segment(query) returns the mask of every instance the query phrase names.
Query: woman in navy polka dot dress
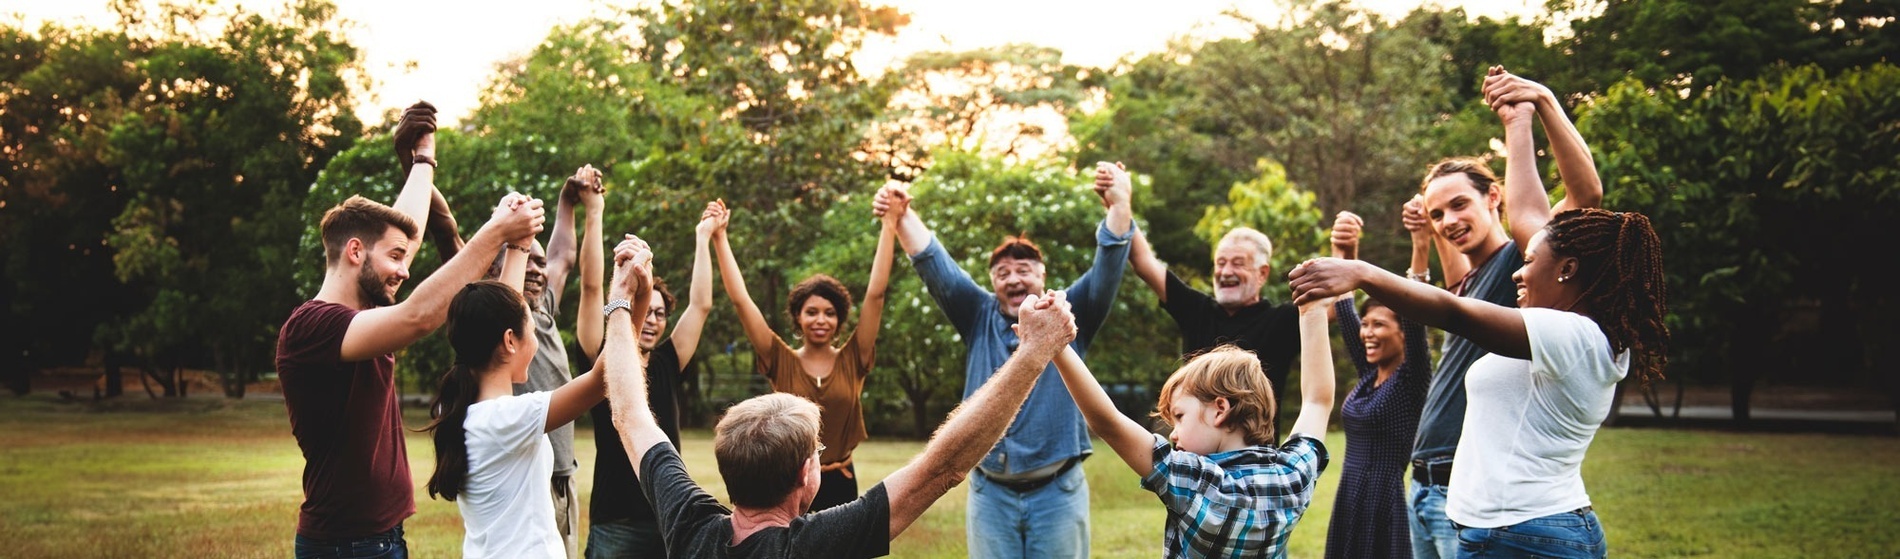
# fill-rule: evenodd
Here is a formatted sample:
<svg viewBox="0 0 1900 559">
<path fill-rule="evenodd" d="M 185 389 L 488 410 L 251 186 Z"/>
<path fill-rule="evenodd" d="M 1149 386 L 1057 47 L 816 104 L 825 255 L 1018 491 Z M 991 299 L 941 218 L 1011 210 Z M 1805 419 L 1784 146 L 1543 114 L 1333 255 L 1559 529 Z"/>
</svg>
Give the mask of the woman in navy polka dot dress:
<svg viewBox="0 0 1900 559">
<path fill-rule="evenodd" d="M 1362 309 L 1355 309 L 1350 297 L 1341 297 L 1335 304 L 1335 313 L 1346 349 L 1360 375 L 1360 381 L 1346 398 L 1342 410 L 1347 445 L 1336 501 L 1327 536 L 1326 558 L 1412 558 L 1403 479 L 1409 460 L 1432 369 L 1424 326 L 1401 318 L 1376 300 L 1368 299 Z M 1334 225 L 1335 256 L 1356 257 L 1359 217 L 1343 212 Z M 1418 250 L 1429 247 L 1429 236 L 1424 244 L 1415 245 L 1415 264 Z"/>
</svg>

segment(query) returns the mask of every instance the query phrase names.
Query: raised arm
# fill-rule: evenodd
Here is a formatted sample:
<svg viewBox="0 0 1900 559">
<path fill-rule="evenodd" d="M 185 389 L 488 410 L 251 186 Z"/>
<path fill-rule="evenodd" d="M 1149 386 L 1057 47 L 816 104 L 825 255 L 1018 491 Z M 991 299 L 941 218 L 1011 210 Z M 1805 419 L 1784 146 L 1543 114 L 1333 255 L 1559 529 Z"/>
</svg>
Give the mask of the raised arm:
<svg viewBox="0 0 1900 559">
<path fill-rule="evenodd" d="M 1304 305 L 1300 308 L 1301 374 L 1302 408 L 1290 432 L 1324 438 L 1333 406 L 1335 387 L 1335 376 L 1330 342 L 1327 331 L 1327 313 L 1323 300 Z"/>
<path fill-rule="evenodd" d="M 460 252 L 465 244 L 459 233 L 459 227 L 455 219 L 451 208 L 439 188 L 432 188 L 431 193 L 428 220 L 425 226 L 425 232 L 432 238 L 442 262 L 447 262 Z"/>
<path fill-rule="evenodd" d="M 1166 280 L 1167 268 L 1165 263 L 1158 259 L 1146 238 L 1144 230 L 1136 229 L 1130 241 L 1129 266 L 1142 281 L 1152 289 L 1160 303 L 1166 304 L 1167 285 Z"/>
<path fill-rule="evenodd" d="M 1530 355 L 1527 335 L 1522 316 L 1515 310 L 1476 299 L 1456 296 L 1447 291 L 1400 277 L 1363 262 L 1323 258 L 1300 265 L 1289 276 L 1296 303 L 1304 305 L 1359 288 L 1388 306 L 1398 315 L 1470 340 L 1489 352 L 1512 358 L 1527 359 Z M 1302 367 L 1307 366 L 1303 356 Z"/>
<path fill-rule="evenodd" d="M 431 200 L 435 190 L 433 179 L 436 168 L 434 134 L 436 126 L 434 107 L 426 102 L 419 102 L 405 110 L 398 124 L 395 136 L 399 160 L 407 150 L 413 164 L 408 168 L 404 185 L 392 207 L 418 224 L 429 223 Z M 421 244 L 421 234 L 412 240 L 410 250 L 405 253 L 401 264 L 406 268 L 411 264 Z"/>
<path fill-rule="evenodd" d="M 881 313 L 886 303 L 889 279 L 893 262 L 893 247 L 897 226 L 896 219 L 879 219 L 880 230 L 878 243 L 874 255 L 874 260 L 861 308 L 858 325 L 855 335 L 858 346 L 868 360 L 873 355 L 875 344 L 881 325 Z"/>
<path fill-rule="evenodd" d="M 727 223 L 727 215 L 722 199 L 708 203 L 695 230 L 695 252 L 687 306 L 678 319 L 673 333 L 670 338 L 680 363 L 690 363 L 695 353 L 713 304 L 712 277 L 710 246 L 715 236 L 722 237 Z"/>
<path fill-rule="evenodd" d="M 872 202 L 873 214 L 880 218 L 896 220 L 896 237 L 908 256 L 915 257 L 928 248 L 933 235 L 931 231 L 916 213 L 909 208 L 911 198 L 906 188 L 894 186 L 886 186 L 879 189 Z"/>
<path fill-rule="evenodd" d="M 1116 453 L 1138 476 L 1145 477 L 1154 469 L 1153 435 L 1138 423 L 1119 412 L 1106 392 L 1092 375 L 1079 355 L 1070 347 L 1065 346 L 1054 362 L 1065 384 L 1092 431 L 1112 448 Z"/>
<path fill-rule="evenodd" d="M 637 476 L 641 474 L 642 457 L 654 446 L 669 440 L 660 427 L 648 403 L 646 365 L 641 356 L 636 335 L 635 319 L 644 317 L 645 303 L 634 302 L 627 312 L 615 311 L 606 315 L 606 344 L 603 348 L 599 365 L 604 374 L 614 427 L 620 432 L 621 442 L 631 460 Z M 617 247 L 614 254 L 615 268 L 614 279 L 609 291 L 610 298 L 644 302 L 650 297 L 634 295 L 650 293 L 650 267 L 651 254 L 638 239 L 627 239 Z"/>
<path fill-rule="evenodd" d="M 1552 215 L 1571 209 L 1600 207 L 1603 195 L 1603 188 L 1592 156 L 1584 140 L 1567 115 L 1555 95 L 1544 85 L 1509 73 L 1500 69 L 1485 79 L 1484 92 L 1486 101 L 1495 109 L 1507 104 L 1531 102 L 1546 132 L 1551 154 L 1556 163 L 1559 177 L 1565 188 L 1566 196 L 1553 207 Z"/>
<path fill-rule="evenodd" d="M 599 178 L 599 173 L 586 166 L 584 170 L 591 171 L 591 184 L 586 181 L 577 186 L 577 196 L 587 214 L 577 259 L 581 277 L 580 281 L 581 295 L 576 316 L 576 336 L 583 353 L 591 360 L 596 359 L 602 345 L 604 318 L 599 312 L 605 303 L 603 288 L 605 257 L 603 253 L 604 187 Z M 565 285 L 565 278 L 554 284 Z"/>
<path fill-rule="evenodd" d="M 587 165 L 577 170 L 575 174 L 565 180 L 558 197 L 553 230 L 547 246 L 546 277 L 546 288 L 557 303 L 562 300 L 569 275 L 578 258 L 577 254 L 575 226 L 575 204 L 582 203 L 581 194 L 583 190 L 591 192 L 599 185 L 599 172 Z"/>
<path fill-rule="evenodd" d="M 770 351 L 777 337 L 759 308 L 750 297 L 742 274 L 730 247 L 729 235 L 723 233 L 716 236 L 716 249 L 719 257 L 720 273 L 725 289 L 737 312 L 741 325 L 754 349 L 761 352 Z"/>
<path fill-rule="evenodd" d="M 896 538 L 939 498 L 961 482 L 1003 435 L 1040 375 L 1052 358 L 1076 336 L 1075 320 L 1060 292 L 1047 297 L 1032 295 L 1024 301 L 1019 313 L 1020 321 L 1016 328 L 1023 343 L 995 375 L 953 411 L 918 456 L 883 480 L 890 502 L 890 538 Z"/>
<path fill-rule="evenodd" d="M 418 285 L 408 298 L 395 305 L 359 312 L 351 322 L 341 346 L 340 357 L 342 361 L 359 361 L 394 352 L 433 332 L 445 322 L 449 303 L 465 284 L 478 280 L 494 260 L 506 240 L 531 236 L 540 230 L 543 217 L 539 201 L 512 194 L 505 197 L 489 221 L 469 241 L 468 248 L 444 264 Z"/>
<path fill-rule="evenodd" d="M 1097 191 L 1107 208 L 1106 216 L 1096 235 L 1097 249 L 1089 270 L 1067 289 L 1069 301 L 1074 305 L 1079 333 L 1079 350 L 1084 352 L 1105 321 L 1111 309 L 1130 259 L 1130 239 L 1133 235 L 1131 185 L 1127 175 L 1118 164 L 1098 163 L 1098 173 L 1107 169 L 1112 179 L 1107 188 Z"/>
</svg>

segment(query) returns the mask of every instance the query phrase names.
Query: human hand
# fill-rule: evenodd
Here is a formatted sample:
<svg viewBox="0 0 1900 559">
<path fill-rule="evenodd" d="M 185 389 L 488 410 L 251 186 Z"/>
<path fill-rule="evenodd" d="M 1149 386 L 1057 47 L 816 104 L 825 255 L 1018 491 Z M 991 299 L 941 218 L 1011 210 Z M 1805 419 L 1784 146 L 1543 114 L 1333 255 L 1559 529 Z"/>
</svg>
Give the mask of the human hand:
<svg viewBox="0 0 1900 559">
<path fill-rule="evenodd" d="M 1018 323 L 1011 326 L 1021 341 L 1021 347 L 1031 351 L 1059 352 L 1063 346 L 1074 340 L 1077 334 L 1077 329 L 1070 304 L 1066 300 L 1066 292 L 1052 291 L 1039 295 L 1033 294 L 1027 297 L 1019 308 Z"/>
<path fill-rule="evenodd" d="M 1111 208 L 1118 203 L 1130 203 L 1132 196 L 1132 182 L 1123 165 L 1118 162 L 1112 163 L 1104 162 L 1097 162 L 1097 171 L 1095 176 L 1094 189 L 1102 201 L 1105 208 Z"/>
<path fill-rule="evenodd" d="M 1482 87 L 1482 93 L 1487 104 L 1495 111 L 1506 105 L 1525 103 L 1530 103 L 1547 108 L 1555 104 L 1555 96 L 1547 87 L 1541 84 L 1510 73 L 1499 66 L 1492 66 L 1488 71 Z"/>
<path fill-rule="evenodd" d="M 1401 215 L 1402 223 L 1405 229 L 1412 235 L 1414 242 L 1428 241 L 1433 233 L 1433 229 L 1430 223 L 1426 218 L 1424 210 L 1424 199 L 1422 195 L 1416 195 L 1403 205 Z"/>
<path fill-rule="evenodd" d="M 1331 240 L 1334 258 L 1356 259 L 1364 220 L 1352 212 L 1342 211 L 1337 214 L 1331 233 Z"/>
<path fill-rule="evenodd" d="M 1289 284 L 1292 288 L 1296 305 L 1305 305 L 1309 303 L 1327 303 L 1337 296 L 1348 293 L 1358 288 L 1363 282 L 1365 263 L 1358 261 L 1333 258 L 1317 258 L 1305 262 L 1295 267 L 1288 275 Z"/>
<path fill-rule="evenodd" d="M 573 197 L 569 203 L 580 202 L 587 210 L 599 210 L 604 202 L 604 187 L 601 171 L 588 164 L 577 170 L 575 174 L 569 178 L 563 188 L 563 197 L 568 196 L 571 191 Z"/>
<path fill-rule="evenodd" d="M 643 295 L 650 291 L 652 282 L 651 275 L 652 252 L 647 243 L 634 235 L 627 234 L 614 250 L 615 271 L 609 287 L 609 299 L 632 299 L 635 294 Z"/>
<path fill-rule="evenodd" d="M 879 189 L 872 201 L 872 211 L 874 216 L 893 222 L 901 220 L 904 216 L 912 199 L 906 186 L 888 185 Z"/>
<path fill-rule="evenodd" d="M 695 229 L 696 234 L 702 238 L 710 238 L 725 229 L 729 218 L 728 211 L 723 203 L 722 199 L 709 202 L 702 212 L 702 216 Z"/>
<path fill-rule="evenodd" d="M 393 136 L 394 150 L 403 170 L 405 178 L 415 162 L 421 161 L 434 166 L 436 162 L 433 135 L 436 130 L 436 107 L 425 101 L 419 101 L 403 111 L 398 120 Z"/>
<path fill-rule="evenodd" d="M 496 227 L 503 239 L 512 242 L 529 241 L 542 231 L 545 217 L 543 203 L 539 200 L 515 192 L 504 196 L 491 217 L 490 225 Z"/>
</svg>

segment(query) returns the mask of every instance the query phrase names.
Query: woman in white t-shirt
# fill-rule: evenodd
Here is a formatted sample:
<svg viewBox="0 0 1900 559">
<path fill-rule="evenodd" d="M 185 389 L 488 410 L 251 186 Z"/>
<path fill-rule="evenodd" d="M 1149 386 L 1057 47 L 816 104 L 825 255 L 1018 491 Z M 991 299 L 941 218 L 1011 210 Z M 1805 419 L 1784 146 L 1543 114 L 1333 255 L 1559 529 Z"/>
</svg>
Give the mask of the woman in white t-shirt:
<svg viewBox="0 0 1900 559">
<path fill-rule="evenodd" d="M 1645 215 L 1583 208 L 1557 214 L 1529 240 L 1523 266 L 1514 274 L 1519 308 L 1504 307 L 1411 282 L 1363 262 L 1323 259 L 1304 264 L 1289 274 L 1297 304 L 1363 289 L 1404 316 L 1466 338 L 1489 351 L 1466 372 L 1467 411 L 1448 494 L 1447 515 L 1459 525 L 1459 557 L 1604 557 L 1607 553 L 1603 533 L 1581 479 L 1580 465 L 1597 429 L 1609 412 L 1615 384 L 1633 368 L 1644 382 L 1660 377 L 1667 337 L 1660 243 Z"/>
<path fill-rule="evenodd" d="M 605 398 L 605 388 L 598 367 L 555 390 L 514 396 L 513 384 L 524 382 L 537 344 L 527 305 L 519 290 L 526 255 L 508 249 L 501 280 L 467 284 L 450 303 L 445 326 L 456 360 L 442 378 L 431 410 L 432 422 L 422 430 L 432 432 L 437 468 L 428 483 L 429 494 L 456 502 L 465 526 L 463 557 L 486 557 L 566 559 L 566 545 L 557 530 L 551 502 L 552 448 L 546 433 L 571 422 Z M 633 308 L 637 317 L 645 309 Z"/>
</svg>

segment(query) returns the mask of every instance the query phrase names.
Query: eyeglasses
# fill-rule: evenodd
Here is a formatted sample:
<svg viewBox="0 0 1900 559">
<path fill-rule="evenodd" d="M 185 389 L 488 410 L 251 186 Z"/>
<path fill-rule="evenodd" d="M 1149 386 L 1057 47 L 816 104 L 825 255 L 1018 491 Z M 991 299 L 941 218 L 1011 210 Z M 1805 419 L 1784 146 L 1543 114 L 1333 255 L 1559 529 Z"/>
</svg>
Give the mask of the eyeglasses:
<svg viewBox="0 0 1900 559">
<path fill-rule="evenodd" d="M 664 320 L 667 314 L 665 308 L 654 308 L 648 310 L 646 315 L 650 320 L 655 318 Z"/>
</svg>

